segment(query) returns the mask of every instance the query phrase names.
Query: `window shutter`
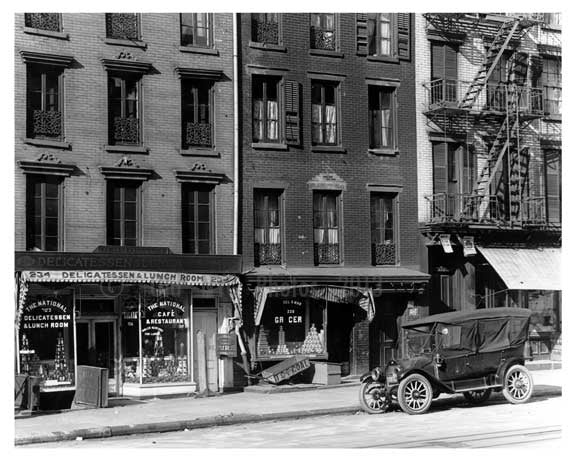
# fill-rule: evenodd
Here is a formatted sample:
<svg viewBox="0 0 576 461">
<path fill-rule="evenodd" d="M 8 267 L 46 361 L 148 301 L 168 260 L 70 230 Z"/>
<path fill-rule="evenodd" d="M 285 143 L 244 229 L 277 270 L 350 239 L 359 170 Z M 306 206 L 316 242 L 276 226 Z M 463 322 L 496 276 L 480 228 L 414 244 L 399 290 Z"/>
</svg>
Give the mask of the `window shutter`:
<svg viewBox="0 0 576 461">
<path fill-rule="evenodd" d="M 560 156 L 557 151 L 548 151 L 545 153 L 546 159 L 546 187 L 547 217 L 549 223 L 561 223 L 561 206 L 560 197 L 561 183 Z"/>
<path fill-rule="evenodd" d="M 285 136 L 287 144 L 298 146 L 301 144 L 300 129 L 300 85 L 297 81 L 285 80 L 284 91 L 285 119 Z"/>
<path fill-rule="evenodd" d="M 431 42 L 431 80 L 444 79 L 444 47 L 441 43 Z"/>
<path fill-rule="evenodd" d="M 359 55 L 366 56 L 368 53 L 368 30 L 367 23 L 368 17 L 367 13 L 356 13 L 356 29 L 357 33 L 356 35 L 356 39 L 357 54 Z"/>
<path fill-rule="evenodd" d="M 528 71 L 528 54 L 521 52 L 517 52 L 514 57 L 513 74 L 515 83 L 523 86 L 526 82 Z"/>
<path fill-rule="evenodd" d="M 458 70 L 457 61 L 458 51 L 456 47 L 447 45 L 443 48 L 445 48 L 445 78 L 448 80 L 457 80 L 458 76 Z"/>
<path fill-rule="evenodd" d="M 398 45 L 398 55 L 400 59 L 410 60 L 411 56 L 411 44 L 410 29 L 411 13 L 397 13 L 396 17 L 397 19 Z"/>
<path fill-rule="evenodd" d="M 433 193 L 435 194 L 447 192 L 447 151 L 445 143 L 433 143 Z"/>
</svg>

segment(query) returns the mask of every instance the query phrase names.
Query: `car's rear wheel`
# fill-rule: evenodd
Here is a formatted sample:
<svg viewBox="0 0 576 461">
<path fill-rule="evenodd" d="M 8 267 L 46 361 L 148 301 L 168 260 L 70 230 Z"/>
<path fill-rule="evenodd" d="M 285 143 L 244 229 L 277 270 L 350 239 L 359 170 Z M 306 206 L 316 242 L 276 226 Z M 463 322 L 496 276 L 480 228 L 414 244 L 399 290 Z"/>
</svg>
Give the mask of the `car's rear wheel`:
<svg viewBox="0 0 576 461">
<path fill-rule="evenodd" d="M 433 397 L 433 390 L 431 385 L 427 378 L 419 374 L 412 374 L 400 382 L 398 390 L 398 402 L 402 410 L 407 413 L 412 415 L 425 413 L 430 407 Z"/>
<path fill-rule="evenodd" d="M 465 392 L 463 394 L 465 398 L 469 403 L 477 405 L 483 403 L 489 399 L 493 389 L 484 389 L 482 390 L 477 390 L 473 391 Z"/>
<path fill-rule="evenodd" d="M 502 391 L 504 396 L 510 403 L 514 404 L 525 403 L 531 397 L 533 390 L 533 381 L 530 373 L 523 365 L 512 365 L 506 372 Z"/>
</svg>

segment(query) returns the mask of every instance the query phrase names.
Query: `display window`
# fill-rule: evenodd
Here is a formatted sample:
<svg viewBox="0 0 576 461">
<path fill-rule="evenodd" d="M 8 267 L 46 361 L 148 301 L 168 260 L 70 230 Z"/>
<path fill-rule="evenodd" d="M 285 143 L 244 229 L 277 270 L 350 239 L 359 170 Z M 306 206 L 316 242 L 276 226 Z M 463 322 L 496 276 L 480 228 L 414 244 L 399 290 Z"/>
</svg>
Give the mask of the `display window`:
<svg viewBox="0 0 576 461">
<path fill-rule="evenodd" d="M 153 384 L 158 383 L 178 383 L 191 381 L 189 361 L 189 333 L 190 317 L 188 304 L 184 301 L 181 293 L 174 289 L 169 293 L 164 290 L 158 290 L 143 288 L 140 292 L 138 297 L 127 298 L 124 302 L 122 314 L 123 336 L 123 378 L 125 383 Z"/>
<path fill-rule="evenodd" d="M 58 299 L 54 297 L 43 297 L 39 296 L 30 300 L 23 310 L 20 326 L 19 339 L 19 347 L 20 369 L 21 373 L 37 376 L 41 378 L 41 384 L 44 388 L 48 387 L 69 386 L 74 384 L 74 342 L 72 306 L 71 299 Z"/>
<path fill-rule="evenodd" d="M 268 296 L 260 324 L 257 341 L 257 354 L 259 358 L 281 359 L 296 354 L 322 358 L 326 357 L 326 336 L 325 332 L 326 318 L 325 302 L 302 298 L 283 298 L 279 296 Z"/>
</svg>

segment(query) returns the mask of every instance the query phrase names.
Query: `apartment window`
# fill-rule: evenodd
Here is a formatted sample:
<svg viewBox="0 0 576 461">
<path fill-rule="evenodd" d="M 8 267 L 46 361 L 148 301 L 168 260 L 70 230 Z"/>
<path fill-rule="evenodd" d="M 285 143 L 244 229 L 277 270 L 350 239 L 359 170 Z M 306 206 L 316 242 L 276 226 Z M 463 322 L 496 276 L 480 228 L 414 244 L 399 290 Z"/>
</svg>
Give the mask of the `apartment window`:
<svg viewBox="0 0 576 461">
<path fill-rule="evenodd" d="M 63 129 L 63 120 L 61 108 L 61 86 L 63 73 L 61 69 L 48 66 L 41 66 L 29 65 L 27 71 L 27 107 L 28 111 L 27 122 L 27 136 L 30 138 L 40 138 L 58 140 L 62 139 Z"/>
<path fill-rule="evenodd" d="M 108 181 L 107 186 L 107 244 L 114 246 L 136 246 L 139 244 L 140 210 L 140 183 L 133 181 L 118 182 L 114 181 Z"/>
<path fill-rule="evenodd" d="M 26 208 L 27 224 L 26 230 L 27 250 L 37 249 L 45 251 L 58 251 L 59 247 L 60 224 L 61 182 L 59 178 L 55 177 L 36 175 L 27 175 L 27 204 Z"/>
<path fill-rule="evenodd" d="M 367 24 L 368 32 L 368 54 L 372 55 L 389 56 L 394 55 L 393 30 L 393 14 L 389 13 L 373 13 L 368 15 L 368 20 Z"/>
<path fill-rule="evenodd" d="M 336 40 L 335 13 L 312 13 L 310 16 L 311 21 L 310 30 L 310 46 L 312 49 L 327 50 L 336 50 Z"/>
<path fill-rule="evenodd" d="M 181 27 L 181 45 L 184 46 L 211 47 L 211 22 L 210 14 L 206 13 L 180 13 Z"/>
<path fill-rule="evenodd" d="M 556 26 L 560 26 L 561 24 L 561 13 L 544 13 L 544 22 L 548 25 Z"/>
<path fill-rule="evenodd" d="M 257 43 L 279 45 L 279 13 L 251 13 L 251 19 L 252 41 Z"/>
<path fill-rule="evenodd" d="M 316 191 L 313 195 L 313 220 L 314 242 L 314 252 L 315 264 L 340 264 L 340 252 L 339 205 L 340 196 L 340 192 L 328 191 Z"/>
<path fill-rule="evenodd" d="M 200 254 L 210 254 L 212 251 L 212 199 L 213 187 L 197 184 L 184 184 L 182 187 L 182 225 L 183 253 Z"/>
<path fill-rule="evenodd" d="M 60 13 L 25 13 L 25 26 L 31 28 L 55 32 L 61 32 L 61 28 Z"/>
<path fill-rule="evenodd" d="M 254 217 L 255 251 L 255 263 L 258 265 L 277 265 L 282 263 L 281 240 L 281 200 L 282 192 L 277 190 L 261 190 L 254 193 Z"/>
<path fill-rule="evenodd" d="M 338 144 L 338 115 L 337 110 L 338 84 L 331 82 L 324 82 L 316 81 L 312 83 L 312 143 L 316 145 L 334 145 Z"/>
<path fill-rule="evenodd" d="M 540 79 L 544 94 L 544 98 L 545 112 L 556 115 L 561 114 L 562 104 L 562 76 L 561 59 L 543 59 L 543 65 Z"/>
<path fill-rule="evenodd" d="M 559 224 L 561 221 L 561 150 L 544 150 L 545 161 L 546 181 L 546 210 L 548 223 L 555 224 Z"/>
<path fill-rule="evenodd" d="M 135 13 L 106 13 L 106 37 L 112 39 L 139 40 L 139 32 L 138 15 Z"/>
<path fill-rule="evenodd" d="M 212 146 L 212 90 L 213 82 L 208 80 L 204 80 L 182 79 L 182 126 L 183 139 L 182 143 L 184 148 L 195 146 L 206 147 Z"/>
<path fill-rule="evenodd" d="M 264 142 L 277 143 L 280 141 L 279 130 L 280 126 L 279 101 L 279 79 L 259 76 L 254 76 L 252 86 L 253 108 L 253 142 Z"/>
<path fill-rule="evenodd" d="M 395 215 L 395 196 L 391 194 L 379 193 L 371 193 L 371 225 L 372 247 L 372 256 L 373 264 L 378 265 L 396 265 L 396 259 Z"/>
<path fill-rule="evenodd" d="M 139 105 L 140 75 L 135 76 L 134 75 L 109 75 L 108 82 L 109 126 L 109 142 L 113 145 L 137 145 L 141 143 L 140 126 Z"/>
<path fill-rule="evenodd" d="M 370 130 L 370 147 L 378 149 L 396 149 L 396 122 L 395 92 L 394 88 L 375 86 L 369 86 L 369 106 L 370 118 L 369 122 Z"/>
</svg>

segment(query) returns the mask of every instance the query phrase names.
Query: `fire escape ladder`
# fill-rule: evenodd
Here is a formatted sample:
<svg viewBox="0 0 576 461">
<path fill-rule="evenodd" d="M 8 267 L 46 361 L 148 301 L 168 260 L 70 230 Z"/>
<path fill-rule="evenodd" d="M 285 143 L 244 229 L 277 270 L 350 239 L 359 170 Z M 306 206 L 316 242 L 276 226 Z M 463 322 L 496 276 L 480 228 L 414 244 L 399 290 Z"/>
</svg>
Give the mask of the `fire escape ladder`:
<svg viewBox="0 0 576 461">
<path fill-rule="evenodd" d="M 487 83 L 489 78 L 494 70 L 509 43 L 520 24 L 520 20 L 516 18 L 503 24 L 498 31 L 487 51 L 486 59 L 468 88 L 467 92 L 459 103 L 459 108 L 471 109 L 478 96 Z"/>
</svg>

